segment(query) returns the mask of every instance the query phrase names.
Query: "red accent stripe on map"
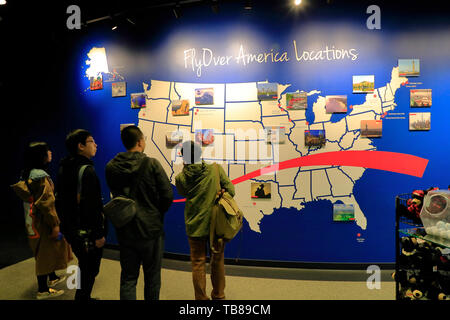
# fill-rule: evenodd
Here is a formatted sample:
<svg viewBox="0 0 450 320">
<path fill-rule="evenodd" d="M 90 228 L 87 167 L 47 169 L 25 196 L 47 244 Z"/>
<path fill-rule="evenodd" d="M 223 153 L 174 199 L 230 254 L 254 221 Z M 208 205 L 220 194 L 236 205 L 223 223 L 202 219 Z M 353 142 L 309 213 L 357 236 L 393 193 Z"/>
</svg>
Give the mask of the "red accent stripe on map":
<svg viewBox="0 0 450 320">
<path fill-rule="evenodd" d="M 333 152 L 326 152 L 292 159 L 254 171 L 232 180 L 232 184 L 237 184 L 257 177 L 261 175 L 296 167 L 319 166 L 327 165 L 330 166 L 339 166 L 362 167 L 368 169 L 375 169 L 409 175 L 421 178 L 423 175 L 428 163 L 427 159 L 421 158 L 416 156 L 400 153 L 381 151 L 337 151 Z M 186 199 L 178 199 L 173 202 L 184 202 Z"/>
</svg>

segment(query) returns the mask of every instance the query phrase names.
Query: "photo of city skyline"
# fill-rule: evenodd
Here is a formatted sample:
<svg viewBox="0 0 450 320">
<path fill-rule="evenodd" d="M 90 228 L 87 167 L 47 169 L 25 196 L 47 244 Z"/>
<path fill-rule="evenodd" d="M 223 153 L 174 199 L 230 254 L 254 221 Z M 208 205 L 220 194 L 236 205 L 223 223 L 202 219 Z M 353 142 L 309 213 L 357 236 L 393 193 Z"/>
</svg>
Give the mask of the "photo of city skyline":
<svg viewBox="0 0 450 320">
<path fill-rule="evenodd" d="M 430 130 L 431 128 L 431 112 L 423 112 L 419 113 L 409 113 L 409 130 L 414 131 L 423 131 Z"/>
<path fill-rule="evenodd" d="M 361 120 L 361 137 L 381 137 L 382 135 L 382 120 Z"/>
</svg>

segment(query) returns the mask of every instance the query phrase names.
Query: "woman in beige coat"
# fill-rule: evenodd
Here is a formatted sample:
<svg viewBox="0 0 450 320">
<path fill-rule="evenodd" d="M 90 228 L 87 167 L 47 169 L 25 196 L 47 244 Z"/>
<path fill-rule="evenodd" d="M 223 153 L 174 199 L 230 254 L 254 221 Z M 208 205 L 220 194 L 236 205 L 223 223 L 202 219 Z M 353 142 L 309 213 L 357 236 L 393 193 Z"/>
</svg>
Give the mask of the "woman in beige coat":
<svg viewBox="0 0 450 320">
<path fill-rule="evenodd" d="M 37 299 L 45 299 L 58 296 L 64 293 L 64 290 L 56 290 L 51 287 L 65 280 L 65 277 L 58 277 L 55 273 L 56 270 L 67 269 L 67 264 L 72 258 L 70 247 L 60 232 L 59 227 L 60 222 L 55 207 L 54 185 L 49 175 L 45 170 L 51 161 L 51 152 L 47 144 L 43 142 L 36 142 L 29 144 L 25 153 L 25 167 L 22 173 L 22 180 L 12 186 L 15 192 L 24 202 L 25 220 L 30 246 L 33 252 L 36 262 L 36 273 L 38 281 L 38 288 Z"/>
</svg>

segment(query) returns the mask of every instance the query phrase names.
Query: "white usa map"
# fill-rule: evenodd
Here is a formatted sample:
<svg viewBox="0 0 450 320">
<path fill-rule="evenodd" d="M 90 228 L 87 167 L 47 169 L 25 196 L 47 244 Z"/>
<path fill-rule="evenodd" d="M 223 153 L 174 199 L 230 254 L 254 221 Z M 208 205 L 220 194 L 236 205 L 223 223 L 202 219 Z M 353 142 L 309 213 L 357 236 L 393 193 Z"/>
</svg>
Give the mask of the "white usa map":
<svg viewBox="0 0 450 320">
<path fill-rule="evenodd" d="M 138 125 L 147 137 L 146 154 L 159 160 L 166 172 L 172 184 L 175 184 L 175 176 L 182 171 L 183 165 L 178 146 L 166 146 L 166 134 L 173 132 L 182 132 L 182 141 L 194 140 L 196 130 L 205 129 L 214 129 L 214 144 L 203 147 L 203 159 L 207 162 L 218 162 L 232 180 L 248 173 L 286 160 L 319 153 L 346 150 L 375 150 L 371 139 L 361 136 L 361 120 L 381 120 L 386 112 L 396 109 L 395 93 L 408 78 L 398 76 L 398 67 L 393 67 L 390 81 L 381 87 L 375 88 L 373 93 L 366 94 L 364 103 L 352 106 L 348 113 L 337 122 L 331 121 L 332 114 L 327 113 L 325 107 L 325 98 L 318 89 L 308 92 L 308 106 L 314 114 L 314 122 L 308 123 L 305 110 L 286 109 L 286 92 L 299 92 L 291 89 L 291 84 L 277 84 L 278 94 L 277 99 L 272 101 L 262 101 L 257 98 L 257 82 L 235 83 L 188 83 L 152 80 L 148 83 L 144 82 L 143 87 L 146 97 L 146 107 L 139 111 L 139 121 Z M 235 198 L 243 211 L 251 229 L 256 232 L 261 232 L 260 223 L 264 216 L 272 214 L 275 210 L 283 208 L 296 208 L 301 212 L 307 202 L 319 200 L 328 200 L 333 203 L 340 202 L 353 205 L 356 224 L 363 230 L 367 229 L 368 222 L 355 197 L 353 191 L 356 181 L 361 178 L 366 169 L 361 167 L 333 166 L 329 165 L 292 168 L 268 173 L 235 185 L 236 191 Z M 305 130 L 326 130 L 326 144 L 320 148 L 305 147 Z M 253 199 L 250 193 L 251 183 L 271 183 L 271 199 Z M 284 127 L 284 143 L 276 144 L 267 144 L 263 130 L 272 127 Z M 213 89 L 214 96 L 211 104 L 195 104 L 195 93 L 197 89 L 209 89 Z M 189 113 L 181 116 L 172 114 L 173 103 L 180 100 L 190 100 Z"/>
</svg>

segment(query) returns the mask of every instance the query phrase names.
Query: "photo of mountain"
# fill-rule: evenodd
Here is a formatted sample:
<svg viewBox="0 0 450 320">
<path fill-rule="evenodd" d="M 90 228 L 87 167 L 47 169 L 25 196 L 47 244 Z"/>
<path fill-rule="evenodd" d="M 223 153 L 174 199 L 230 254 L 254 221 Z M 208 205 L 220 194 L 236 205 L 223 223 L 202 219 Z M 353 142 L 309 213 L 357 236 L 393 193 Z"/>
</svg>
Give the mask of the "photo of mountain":
<svg viewBox="0 0 450 320">
<path fill-rule="evenodd" d="M 195 92 L 195 104 L 198 105 L 210 105 L 214 104 L 214 89 L 212 88 L 203 88 L 201 89 L 196 89 Z"/>
<path fill-rule="evenodd" d="M 356 76 L 353 76 L 353 93 L 370 93 L 374 91 L 375 82 L 374 81 L 374 75 L 360 75 Z"/>
</svg>

